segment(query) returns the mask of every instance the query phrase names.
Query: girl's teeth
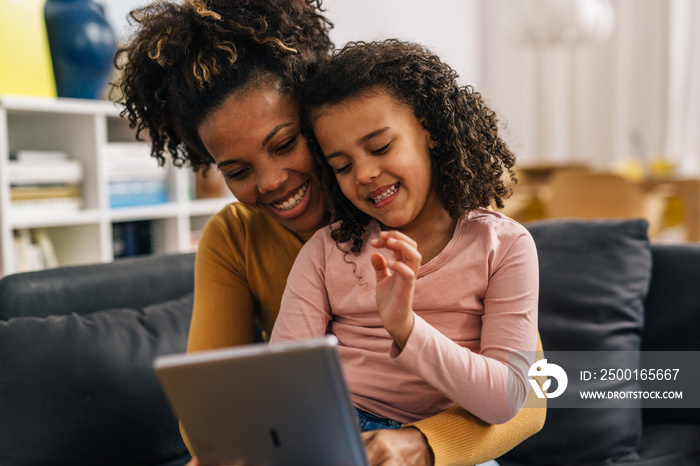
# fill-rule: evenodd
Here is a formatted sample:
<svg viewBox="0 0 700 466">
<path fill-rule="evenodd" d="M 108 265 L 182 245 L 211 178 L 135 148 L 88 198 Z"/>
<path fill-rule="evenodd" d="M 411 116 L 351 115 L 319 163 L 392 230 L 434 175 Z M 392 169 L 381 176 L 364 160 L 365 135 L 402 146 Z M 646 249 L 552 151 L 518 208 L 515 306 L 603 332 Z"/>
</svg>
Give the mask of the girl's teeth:
<svg viewBox="0 0 700 466">
<path fill-rule="evenodd" d="M 274 207 L 281 210 L 289 210 L 294 207 L 300 202 L 303 197 L 308 186 L 308 182 L 301 187 L 295 195 L 291 197 L 286 201 L 282 203 L 277 204 L 273 204 Z"/>
<path fill-rule="evenodd" d="M 387 198 L 395 193 L 398 187 L 398 183 L 397 183 L 380 195 L 376 197 L 371 198 L 374 203 L 377 203 Z"/>
</svg>

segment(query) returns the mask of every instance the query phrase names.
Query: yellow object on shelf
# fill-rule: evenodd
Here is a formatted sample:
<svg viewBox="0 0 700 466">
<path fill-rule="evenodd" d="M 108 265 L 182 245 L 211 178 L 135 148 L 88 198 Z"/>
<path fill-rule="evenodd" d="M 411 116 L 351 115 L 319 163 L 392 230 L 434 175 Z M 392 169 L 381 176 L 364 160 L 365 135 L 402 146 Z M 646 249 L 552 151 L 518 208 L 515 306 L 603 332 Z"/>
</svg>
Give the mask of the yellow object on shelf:
<svg viewBox="0 0 700 466">
<path fill-rule="evenodd" d="M 47 34 L 44 17 L 45 0 L 0 0 L 0 95 L 24 95 L 48 97 L 56 97 L 56 89 Z"/>
<path fill-rule="evenodd" d="M 655 157 L 651 159 L 649 166 L 650 171 L 650 175 L 654 178 L 669 178 L 673 176 L 676 167 L 673 163 L 662 157 Z"/>
<path fill-rule="evenodd" d="M 618 161 L 613 164 L 612 170 L 616 173 L 628 180 L 634 182 L 641 182 L 647 177 L 646 168 L 637 158 L 626 158 L 626 159 Z"/>
</svg>

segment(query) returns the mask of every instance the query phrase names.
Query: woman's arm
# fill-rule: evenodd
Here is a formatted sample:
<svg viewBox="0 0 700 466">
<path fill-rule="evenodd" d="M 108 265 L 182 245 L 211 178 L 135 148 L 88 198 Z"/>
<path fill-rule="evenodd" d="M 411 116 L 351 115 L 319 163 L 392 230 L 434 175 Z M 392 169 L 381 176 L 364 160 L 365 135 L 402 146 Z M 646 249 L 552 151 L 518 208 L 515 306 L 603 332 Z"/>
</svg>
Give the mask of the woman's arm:
<svg viewBox="0 0 700 466">
<path fill-rule="evenodd" d="M 226 347 L 252 343 L 254 339 L 256 322 L 268 337 L 278 314 L 281 299 L 292 265 L 303 244 L 302 239 L 267 216 L 239 203 L 235 203 L 227 206 L 208 221 L 199 243 L 195 268 L 195 291 L 193 314 L 189 336 L 188 351 Z"/>
<path fill-rule="evenodd" d="M 195 262 L 194 305 L 188 340 L 188 352 L 254 343 L 255 312 L 254 299 L 246 277 L 245 266 L 245 254 L 242 246 L 245 236 L 243 229 L 236 228 L 239 220 L 236 215 L 222 212 L 210 218 L 203 232 L 199 244 Z"/>
<path fill-rule="evenodd" d="M 505 423 L 494 425 L 488 424 L 458 406 L 429 418 L 405 425 L 401 430 L 385 430 L 363 433 L 369 460 L 372 465 L 392 464 L 393 460 L 407 466 L 425 466 L 472 465 L 482 463 L 501 456 L 542 429 L 546 416 L 546 399 L 538 399 L 533 390 L 530 390 L 525 406 L 513 419 Z M 544 358 L 541 343 L 538 335 L 538 345 L 537 360 Z M 537 378 L 541 387 L 546 378 Z"/>
<path fill-rule="evenodd" d="M 514 418 L 503 424 L 488 424 L 458 406 L 429 418 L 404 426 L 404 428 L 416 428 L 422 432 L 433 454 L 435 466 L 478 464 L 501 456 L 543 428 L 546 416 L 546 399 L 538 399 L 531 388 L 525 406 Z M 536 360 L 544 358 L 541 342 L 538 334 L 537 353 Z M 387 437 L 383 441 L 392 442 L 395 440 Z M 538 380 L 541 386 L 545 380 Z"/>
</svg>

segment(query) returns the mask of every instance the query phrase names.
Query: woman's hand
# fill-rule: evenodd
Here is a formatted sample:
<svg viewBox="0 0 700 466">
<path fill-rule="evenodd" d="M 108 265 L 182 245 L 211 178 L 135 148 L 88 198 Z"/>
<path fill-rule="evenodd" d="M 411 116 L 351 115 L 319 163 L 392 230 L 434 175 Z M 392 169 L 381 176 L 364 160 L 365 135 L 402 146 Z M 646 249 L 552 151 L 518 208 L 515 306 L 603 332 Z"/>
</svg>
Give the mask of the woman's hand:
<svg viewBox="0 0 700 466">
<path fill-rule="evenodd" d="M 401 429 L 387 429 L 371 431 L 362 433 L 368 460 L 371 466 L 391 466 L 395 465 L 410 466 L 432 466 L 433 462 L 432 452 L 423 434 L 416 428 L 409 427 Z M 185 466 L 201 466 L 194 456 L 191 461 Z"/>
<path fill-rule="evenodd" d="M 392 466 L 396 465 L 409 466 L 431 466 L 433 462 L 433 455 L 425 437 L 418 429 L 410 427 L 399 429 L 387 429 L 364 432 L 362 434 L 370 466 Z"/>
<path fill-rule="evenodd" d="M 377 284 L 376 299 L 379 312 L 383 325 L 400 348 L 404 347 L 413 327 L 414 319 L 412 304 L 416 279 L 422 258 L 417 249 L 417 243 L 403 233 L 394 230 L 380 232 L 379 238 L 374 239 L 369 243 L 376 249 L 386 248 L 395 256 L 395 261 L 387 261 L 380 253 L 374 253 L 371 257 L 371 261 L 376 273 Z"/>
</svg>

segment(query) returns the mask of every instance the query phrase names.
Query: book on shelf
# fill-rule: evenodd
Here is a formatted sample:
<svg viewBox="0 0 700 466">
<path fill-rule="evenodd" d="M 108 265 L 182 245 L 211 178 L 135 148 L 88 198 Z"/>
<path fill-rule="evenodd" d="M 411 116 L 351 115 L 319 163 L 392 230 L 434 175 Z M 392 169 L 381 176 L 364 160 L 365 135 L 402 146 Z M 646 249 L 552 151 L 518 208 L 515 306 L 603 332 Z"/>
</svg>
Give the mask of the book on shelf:
<svg viewBox="0 0 700 466">
<path fill-rule="evenodd" d="M 108 176 L 110 208 L 149 205 L 169 202 L 167 178 L 167 172 L 165 168 L 159 166 L 157 160 L 151 157 L 148 148 L 141 145 L 127 144 L 111 144 L 105 156 Z"/>
<path fill-rule="evenodd" d="M 21 229 L 13 231 L 15 246 L 16 266 L 17 272 L 24 272 L 40 270 L 59 266 L 59 262 L 54 248 L 53 243 L 47 230 L 43 228 L 35 229 Z"/>
<path fill-rule="evenodd" d="M 59 262 L 51 239 L 46 228 L 38 228 L 33 230 L 34 236 L 34 242 L 38 245 L 46 268 L 50 268 L 59 266 Z"/>
<path fill-rule="evenodd" d="M 31 217 L 38 217 L 44 215 L 72 214 L 80 211 L 84 206 L 84 202 L 82 198 L 48 198 L 46 199 L 25 200 L 13 201 L 10 204 L 10 210 L 13 216 L 22 218 Z"/>
<path fill-rule="evenodd" d="M 18 186 L 27 185 L 58 184 L 79 184 L 83 181 L 84 171 L 82 163 L 78 160 L 67 158 L 54 158 L 56 159 L 20 160 L 8 160 L 8 178 L 10 185 Z"/>
<path fill-rule="evenodd" d="M 82 196 L 82 190 L 79 185 L 69 184 L 64 185 L 37 185 L 15 186 L 10 186 L 10 208 L 14 216 L 28 217 L 26 216 L 40 216 L 49 213 L 73 213 L 77 212 L 84 207 L 84 202 Z"/>
<path fill-rule="evenodd" d="M 8 166 L 8 178 L 10 185 L 10 208 L 15 216 L 38 216 L 50 213 L 71 213 L 81 210 L 84 205 L 81 185 L 84 174 L 82 163 L 69 157 L 67 153 L 58 151 L 20 150 L 11 154 Z"/>
<path fill-rule="evenodd" d="M 13 160 L 27 162 L 34 162 L 36 163 L 44 161 L 49 161 L 64 160 L 69 158 L 68 153 L 61 151 L 37 150 L 28 150 L 24 149 L 13 152 L 10 156 L 10 159 Z"/>
<path fill-rule="evenodd" d="M 105 159 L 107 164 L 108 171 L 113 172 L 117 172 L 123 170 L 127 172 L 132 171 L 146 171 L 165 172 L 165 167 L 160 166 L 158 160 L 150 155 L 150 146 L 139 143 L 110 143 L 104 150 Z"/>
<path fill-rule="evenodd" d="M 167 188 L 167 183 L 163 180 L 135 180 L 115 181 L 109 181 L 109 200 L 111 208 L 138 206 L 167 203 L 169 199 Z"/>
<path fill-rule="evenodd" d="M 82 191 L 80 185 L 74 184 L 59 184 L 55 185 L 36 185 L 10 186 L 10 195 L 11 201 L 21 201 L 43 199 L 78 198 L 82 197 Z"/>
<path fill-rule="evenodd" d="M 114 258 L 119 258 L 150 254 L 154 253 L 161 250 L 160 239 L 161 235 L 159 222 L 151 220 L 142 220 L 140 221 L 132 221 L 113 223 L 112 227 L 113 249 L 113 254 Z"/>
</svg>

